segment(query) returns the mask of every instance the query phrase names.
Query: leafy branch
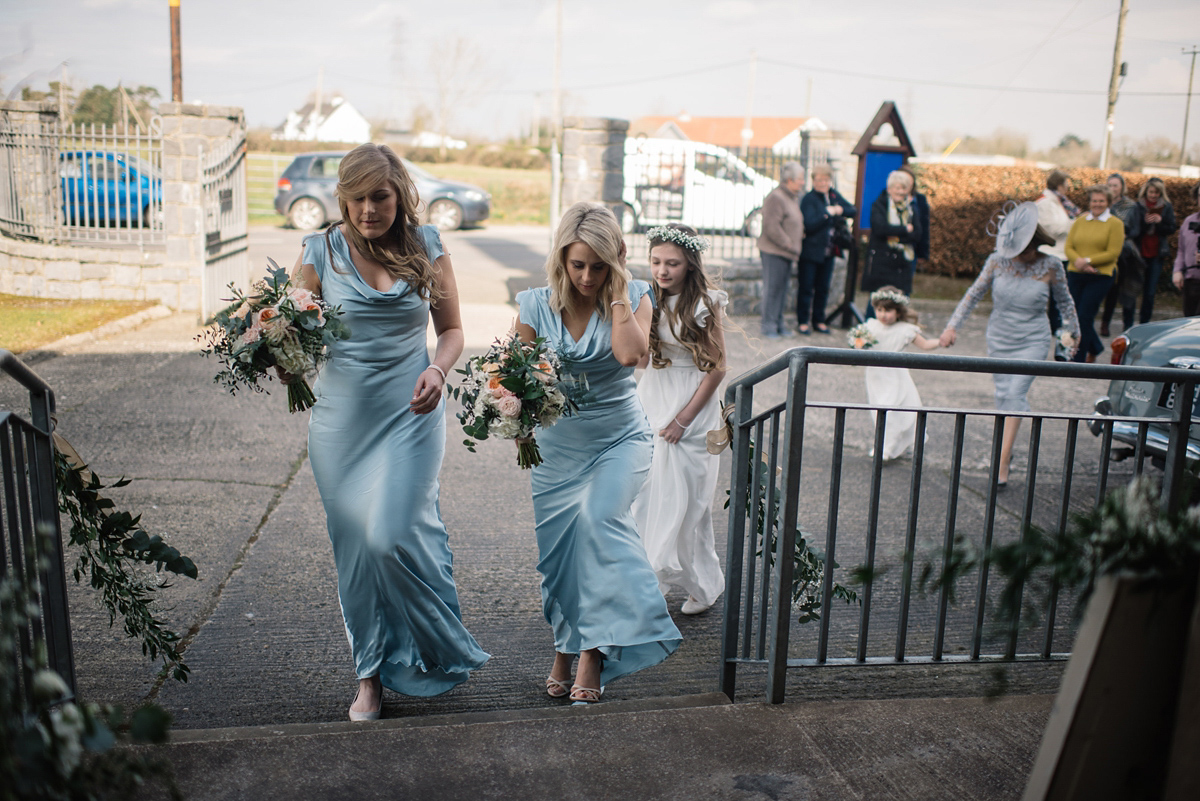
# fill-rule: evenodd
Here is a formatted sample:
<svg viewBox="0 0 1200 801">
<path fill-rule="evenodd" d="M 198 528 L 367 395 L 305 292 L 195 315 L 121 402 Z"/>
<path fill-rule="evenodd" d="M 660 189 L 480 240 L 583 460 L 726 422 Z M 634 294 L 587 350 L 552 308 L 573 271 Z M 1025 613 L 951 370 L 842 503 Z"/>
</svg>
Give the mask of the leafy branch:
<svg viewBox="0 0 1200 801">
<path fill-rule="evenodd" d="M 152 660 L 161 658 L 164 670 L 169 670 L 175 680 L 186 682 L 190 671 L 178 649 L 181 636 L 169 628 L 159 615 L 154 594 L 170 584 L 157 582 L 137 566 L 153 567 L 156 573 L 167 572 L 195 579 L 198 572 L 193 561 L 168 544 L 158 535 L 149 535 L 140 525 L 140 516 L 116 510 L 113 501 L 101 495 L 101 491 L 125 486 L 131 482 L 122 478 L 108 487 L 82 463 L 72 461 L 56 448 L 54 464 L 60 511 L 70 518 L 69 542 L 80 549 L 72 573 L 77 583 L 88 577 L 90 585 L 97 590 L 113 624 L 119 614 L 129 637 L 141 640 L 143 654 Z"/>
<path fill-rule="evenodd" d="M 793 526 L 794 538 L 792 590 L 792 607 L 800 624 L 820 620 L 823 601 L 823 586 L 826 563 L 825 553 L 809 545 L 808 534 Z M 769 466 L 756 456 L 755 445 L 751 443 L 747 468 L 747 489 L 744 508 L 750 509 L 753 498 L 753 486 L 757 483 L 759 494 L 757 510 L 756 555 L 762 556 L 764 534 L 767 518 L 766 501 L 770 479 Z M 774 566 L 779 532 L 787 522 L 783 520 L 779 494 L 775 493 L 771 513 L 776 522 L 766 552 L 769 566 Z M 844 601 L 848 604 L 860 602 L 857 592 L 835 581 L 832 586 L 831 598 Z M 727 490 L 726 508 L 730 508 L 731 491 Z M 831 568 L 836 570 L 840 565 L 834 561 Z"/>
</svg>

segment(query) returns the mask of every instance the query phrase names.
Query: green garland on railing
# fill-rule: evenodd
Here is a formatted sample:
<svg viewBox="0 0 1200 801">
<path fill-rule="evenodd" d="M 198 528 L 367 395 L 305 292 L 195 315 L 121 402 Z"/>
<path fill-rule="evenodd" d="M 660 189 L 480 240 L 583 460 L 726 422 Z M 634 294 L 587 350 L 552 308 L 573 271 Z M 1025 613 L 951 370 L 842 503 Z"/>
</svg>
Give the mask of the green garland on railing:
<svg viewBox="0 0 1200 801">
<path fill-rule="evenodd" d="M 823 603 L 823 587 L 826 558 L 825 554 L 810 545 L 806 533 L 793 526 L 794 536 L 792 593 L 792 608 L 800 624 L 820 620 Z M 753 497 L 753 485 L 757 482 L 759 490 L 756 545 L 756 556 L 762 556 L 765 525 L 767 515 L 766 500 L 770 478 L 768 465 L 756 456 L 756 447 L 752 443 L 749 448 L 745 508 L 749 510 Z M 768 565 L 774 566 L 779 531 L 783 524 L 779 491 L 774 495 L 772 515 L 776 521 L 767 549 Z M 849 604 L 860 602 L 856 592 L 835 581 L 832 585 L 831 599 L 841 600 Z M 727 490 L 726 508 L 730 508 L 731 491 Z M 835 561 L 831 567 L 836 570 L 839 566 Z"/>
<path fill-rule="evenodd" d="M 123 478 L 106 487 L 86 466 L 73 464 L 59 451 L 55 449 L 55 472 L 60 511 L 71 519 L 69 542 L 80 550 L 72 574 L 78 583 L 87 575 L 91 586 L 99 591 L 102 602 L 109 613 L 111 626 L 121 615 L 127 636 L 141 640 L 143 654 L 152 660 L 162 658 L 163 668 L 176 680 L 186 683 L 190 670 L 178 649 L 181 637 L 156 615 L 154 593 L 168 584 L 147 583 L 137 569 L 138 565 L 153 566 L 157 572 L 165 571 L 195 579 L 198 572 L 193 561 L 168 544 L 159 535 L 150 535 L 140 527 L 140 516 L 116 510 L 113 501 L 100 495 L 102 490 L 126 486 L 130 481 Z"/>
</svg>

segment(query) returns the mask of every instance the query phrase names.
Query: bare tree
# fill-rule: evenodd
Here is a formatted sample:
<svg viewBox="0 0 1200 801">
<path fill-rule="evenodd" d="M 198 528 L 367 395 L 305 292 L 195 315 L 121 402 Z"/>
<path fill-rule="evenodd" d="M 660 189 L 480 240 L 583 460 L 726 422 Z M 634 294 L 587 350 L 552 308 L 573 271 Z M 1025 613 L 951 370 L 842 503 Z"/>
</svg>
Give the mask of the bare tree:
<svg viewBox="0 0 1200 801">
<path fill-rule="evenodd" d="M 491 88 L 495 81 L 495 68 L 489 65 L 475 43 L 463 37 L 456 37 L 444 47 L 436 49 L 431 56 L 430 68 L 434 86 L 433 108 L 435 129 L 440 138 L 439 154 L 445 158 L 447 133 L 454 115 L 468 101 Z"/>
</svg>

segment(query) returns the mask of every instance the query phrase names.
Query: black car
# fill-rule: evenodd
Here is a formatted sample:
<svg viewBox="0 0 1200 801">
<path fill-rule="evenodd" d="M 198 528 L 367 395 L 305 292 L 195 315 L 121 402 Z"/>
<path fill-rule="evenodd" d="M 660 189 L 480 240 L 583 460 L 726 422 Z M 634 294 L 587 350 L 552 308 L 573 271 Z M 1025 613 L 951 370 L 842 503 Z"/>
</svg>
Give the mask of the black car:
<svg viewBox="0 0 1200 801">
<path fill-rule="evenodd" d="M 1177 318 L 1133 326 L 1112 341 L 1111 346 L 1113 364 L 1152 367 L 1172 367 L 1191 370 L 1200 370 L 1200 318 Z M 1161 417 L 1164 424 L 1150 424 L 1146 438 L 1146 451 L 1156 463 L 1165 458 L 1169 439 L 1168 424 L 1174 412 L 1176 384 L 1115 380 L 1110 383 L 1108 394 L 1095 402 L 1096 419 L 1088 426 L 1096 436 L 1102 433 L 1101 418 L 1108 416 Z M 1131 447 L 1114 454 L 1118 459 L 1130 454 L 1138 441 L 1138 424 L 1115 421 L 1113 425 L 1113 440 Z M 1193 420 L 1187 450 L 1187 459 L 1200 459 L 1200 391 L 1191 410 Z"/>
<path fill-rule="evenodd" d="M 275 200 L 276 211 L 287 218 L 293 227 L 303 230 L 315 230 L 341 216 L 334 193 L 340 161 L 347 151 L 307 153 L 297 156 L 279 178 Z M 440 230 L 452 230 L 476 224 L 489 217 L 491 196 L 478 186 L 438 179 L 410 162 L 401 159 L 414 183 L 423 206 L 423 216 Z"/>
</svg>

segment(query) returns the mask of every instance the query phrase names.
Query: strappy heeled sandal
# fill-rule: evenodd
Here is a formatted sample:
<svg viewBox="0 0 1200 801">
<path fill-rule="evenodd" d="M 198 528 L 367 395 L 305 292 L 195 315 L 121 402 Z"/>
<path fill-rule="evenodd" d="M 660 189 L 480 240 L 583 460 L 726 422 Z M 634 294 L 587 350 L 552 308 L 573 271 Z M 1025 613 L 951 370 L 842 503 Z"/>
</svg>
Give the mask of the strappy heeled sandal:
<svg viewBox="0 0 1200 801">
<path fill-rule="evenodd" d="M 577 703 L 581 703 L 590 704 L 599 702 L 603 693 L 603 687 L 598 689 L 582 687 L 578 685 L 573 685 L 570 690 L 569 699 Z"/>
<path fill-rule="evenodd" d="M 567 696 L 572 689 L 571 680 L 558 680 L 549 675 L 545 681 L 546 692 L 552 698 L 560 699 Z"/>
</svg>

